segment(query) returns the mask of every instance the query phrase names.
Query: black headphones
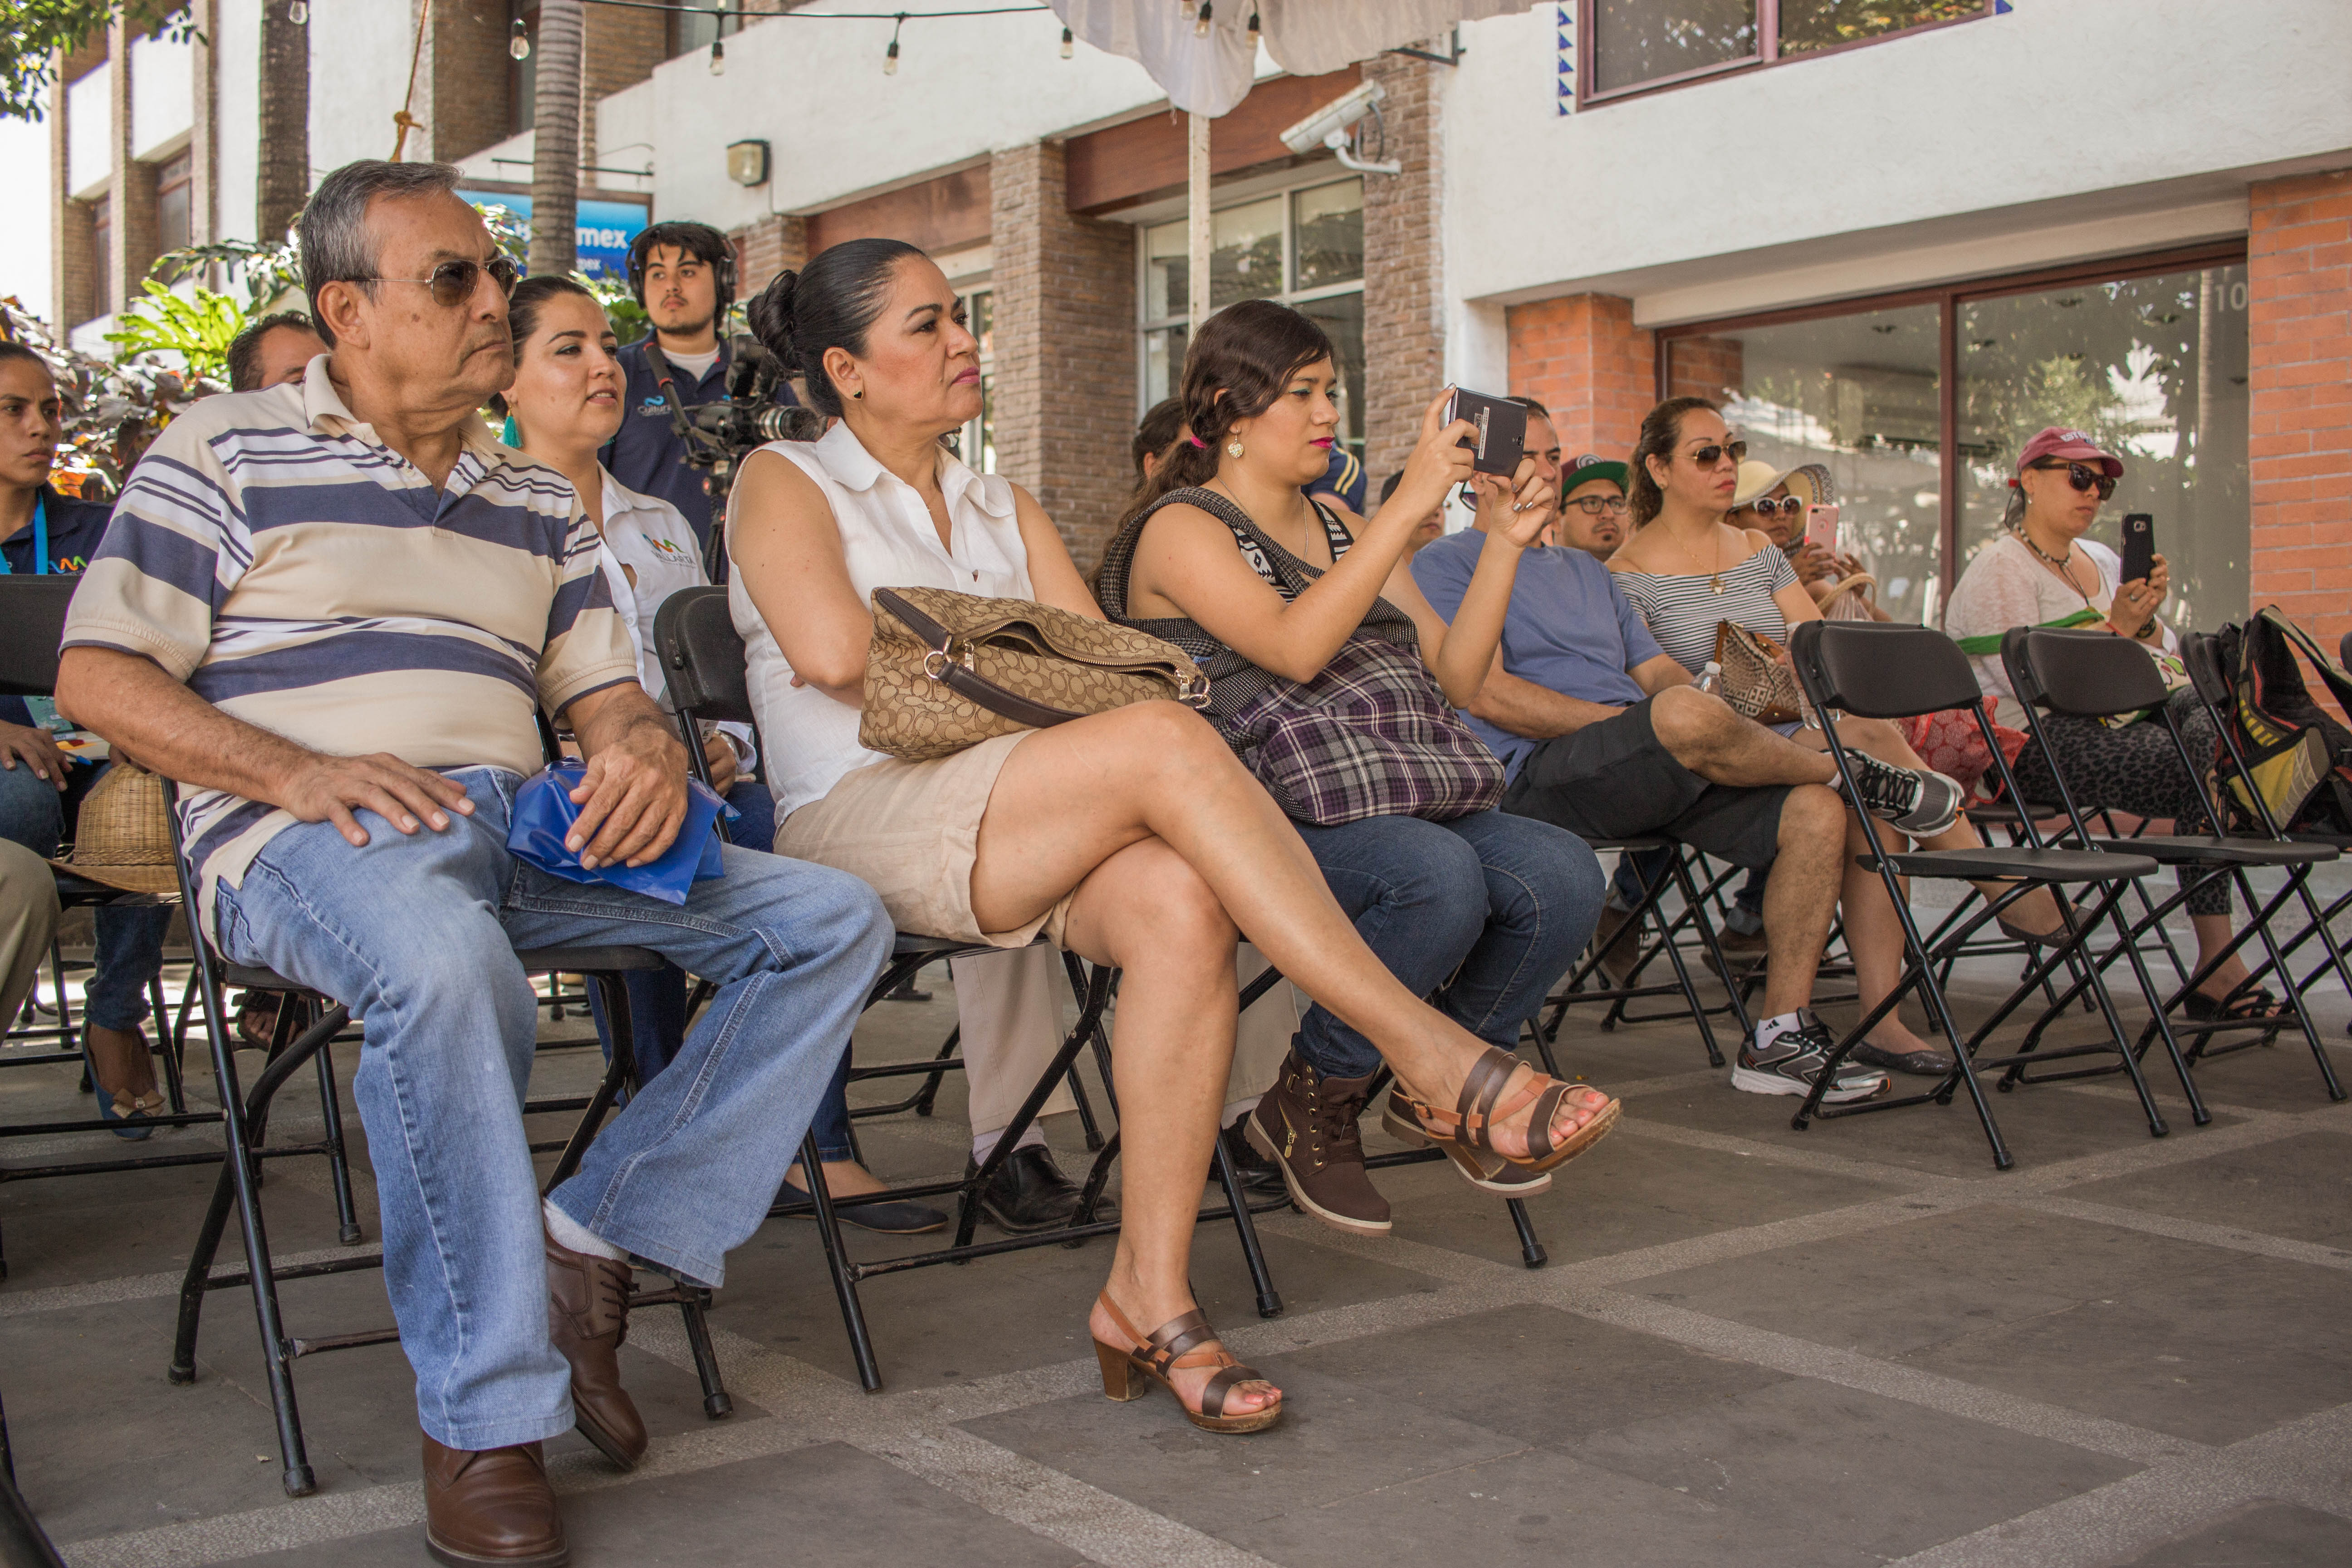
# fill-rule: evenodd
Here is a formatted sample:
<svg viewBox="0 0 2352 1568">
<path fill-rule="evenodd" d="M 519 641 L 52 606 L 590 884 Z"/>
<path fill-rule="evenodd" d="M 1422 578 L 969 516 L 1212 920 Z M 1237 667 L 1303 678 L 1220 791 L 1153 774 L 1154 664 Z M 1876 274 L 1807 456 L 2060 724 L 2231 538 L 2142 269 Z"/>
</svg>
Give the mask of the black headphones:
<svg viewBox="0 0 2352 1568">
<path fill-rule="evenodd" d="M 652 251 L 660 247 L 672 247 L 696 258 L 715 269 L 716 299 L 714 323 L 723 335 L 727 313 L 736 296 L 736 259 L 732 245 L 719 230 L 709 225 L 688 221 L 667 221 L 646 227 L 631 243 L 626 262 L 630 290 L 641 309 L 646 305 L 645 275 Z"/>
</svg>

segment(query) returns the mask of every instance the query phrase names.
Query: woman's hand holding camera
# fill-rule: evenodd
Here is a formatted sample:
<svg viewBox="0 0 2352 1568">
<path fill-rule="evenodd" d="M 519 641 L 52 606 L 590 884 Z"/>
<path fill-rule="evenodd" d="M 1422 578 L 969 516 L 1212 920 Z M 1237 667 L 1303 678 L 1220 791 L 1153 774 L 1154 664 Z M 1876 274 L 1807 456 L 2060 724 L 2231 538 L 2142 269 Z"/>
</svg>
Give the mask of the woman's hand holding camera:
<svg viewBox="0 0 2352 1568">
<path fill-rule="evenodd" d="M 1475 428 L 1468 420 L 1444 421 L 1444 413 L 1452 394 L 1450 387 L 1434 399 L 1425 411 L 1419 441 L 1406 463 L 1402 476 L 1390 501 L 1381 509 L 1382 516 L 1394 508 L 1415 524 L 1443 504 L 1452 489 L 1474 477 L 1473 452 L 1464 442 L 1475 437 Z"/>
</svg>

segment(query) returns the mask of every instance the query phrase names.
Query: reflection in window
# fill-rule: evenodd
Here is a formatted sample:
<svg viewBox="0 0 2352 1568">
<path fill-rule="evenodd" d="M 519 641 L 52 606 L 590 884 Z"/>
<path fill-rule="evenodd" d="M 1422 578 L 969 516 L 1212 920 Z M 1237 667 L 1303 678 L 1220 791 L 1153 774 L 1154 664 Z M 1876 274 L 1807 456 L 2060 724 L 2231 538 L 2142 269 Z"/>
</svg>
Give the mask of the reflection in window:
<svg viewBox="0 0 2352 1568">
<path fill-rule="evenodd" d="M 981 288 L 965 296 L 967 328 L 978 341 L 982 376 L 982 405 L 980 414 L 964 426 L 956 444 L 960 455 L 974 471 L 987 475 L 996 471 L 994 384 L 992 348 L 993 303 L 992 289 Z"/>
<path fill-rule="evenodd" d="M 1986 13 L 1990 8 L 1987 0 L 1780 0 L 1779 10 L 1779 50 L 1783 55 L 1808 53 L 1928 25 Z"/>
<path fill-rule="evenodd" d="M 2161 614 L 2176 627 L 2219 624 L 2242 614 L 2248 601 L 2247 388 L 2247 273 L 2242 264 L 2197 269 L 1963 303 L 1958 310 L 1960 501 L 1958 538 L 1961 565 L 1998 533 L 2019 451 L 2035 432 L 2052 424 L 2083 430 L 2123 460 L 2126 472 L 2087 537 L 2119 548 L 2121 517 L 2137 510 L 2154 514 L 2157 550 L 2168 557 L 2173 587 Z"/>
<path fill-rule="evenodd" d="M 1360 279 L 1363 274 L 1362 181 L 1357 178 L 1296 193 L 1292 195 L 1294 240 L 1293 289 L 1304 289 Z"/>
<path fill-rule="evenodd" d="M 1360 292 L 1348 292 L 1299 302 L 1296 308 L 1318 323 L 1332 341 L 1337 361 L 1341 438 L 1360 459 L 1363 449 L 1362 411 L 1365 405 L 1365 367 L 1363 340 L 1363 295 Z"/>
<path fill-rule="evenodd" d="M 192 242 L 192 163 L 190 154 L 184 153 L 162 164 L 157 171 L 156 247 L 159 253 L 184 248 Z"/>
<path fill-rule="evenodd" d="M 1211 307 L 1215 310 L 1243 300 L 1275 297 L 1285 291 L 1282 274 L 1284 201 L 1279 196 L 1217 212 L 1213 215 L 1210 277 Z"/>
<path fill-rule="evenodd" d="M 1708 397 L 1749 443 L 1749 456 L 1780 469 L 1818 462 L 1830 471 L 1845 545 L 1878 580 L 1878 603 L 1899 620 L 1918 621 L 1935 611 L 1940 555 L 1938 309 L 1933 304 L 1669 340 L 1669 393 Z"/>
<path fill-rule="evenodd" d="M 1593 0 L 1591 38 L 1594 86 L 1598 91 L 1608 92 L 1690 72 L 1759 58 L 1756 0 Z"/>
</svg>

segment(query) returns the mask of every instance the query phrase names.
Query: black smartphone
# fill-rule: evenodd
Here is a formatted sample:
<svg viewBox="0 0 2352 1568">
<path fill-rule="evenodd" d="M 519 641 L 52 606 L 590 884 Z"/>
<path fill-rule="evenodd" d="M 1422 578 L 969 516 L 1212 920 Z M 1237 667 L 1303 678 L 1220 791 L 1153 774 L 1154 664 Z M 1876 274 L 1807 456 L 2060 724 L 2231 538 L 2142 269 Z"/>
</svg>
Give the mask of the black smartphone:
<svg viewBox="0 0 2352 1568">
<path fill-rule="evenodd" d="M 1475 471 L 1507 477 L 1514 474 L 1524 455 L 1527 409 L 1522 405 L 1502 398 L 1455 388 L 1445 409 L 1444 423 L 1461 418 L 1475 426 L 1475 435 L 1459 443 L 1472 449 Z"/>
<path fill-rule="evenodd" d="M 2130 513 L 2124 518 L 2122 560 L 2120 582 L 2146 581 L 2152 574 L 2154 553 L 2152 513 Z"/>
</svg>

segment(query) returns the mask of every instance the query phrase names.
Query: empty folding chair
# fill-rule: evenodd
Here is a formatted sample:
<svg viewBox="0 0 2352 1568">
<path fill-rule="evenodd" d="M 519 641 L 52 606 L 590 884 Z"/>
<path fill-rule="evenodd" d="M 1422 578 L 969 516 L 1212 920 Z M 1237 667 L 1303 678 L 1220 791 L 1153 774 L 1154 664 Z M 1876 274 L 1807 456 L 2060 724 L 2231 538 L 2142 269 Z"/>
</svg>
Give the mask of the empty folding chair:
<svg viewBox="0 0 2352 1568">
<path fill-rule="evenodd" d="M 1597 854 L 1614 850 L 1633 854 L 1670 851 L 1669 874 L 1648 881 L 1616 944 L 1633 943 L 1637 950 L 1624 984 L 1612 984 L 1598 951 L 1583 955 L 1545 1003 L 1550 1013 L 1534 1026 L 1535 1039 L 1549 1073 L 1561 1076 L 1552 1050 L 1570 1007 L 1592 1003 L 1608 1004 L 1599 1026 L 1608 1031 L 1620 1022 L 1651 1022 L 1680 1014 L 1628 1015 L 1627 1003 L 1647 996 L 1679 995 L 1696 1026 L 1711 1067 L 1721 1068 L 1726 1062 L 1710 1024 L 1711 1015 L 1728 1011 L 1736 1021 L 1735 1041 L 1745 1037 L 1750 1026 L 1740 984 L 1727 980 L 1728 1005 L 1711 1007 L 1698 994 L 1682 939 L 1685 931 L 1696 937 L 1717 975 L 1731 974 L 1706 910 L 1709 899 L 1734 872 L 1727 872 L 1701 888 L 1692 874 L 1701 857 L 1688 847 L 1662 837 L 1587 841 Z M 1641 984 L 1641 970 L 1663 956 L 1672 969 L 1674 984 Z M 1663 900 L 1670 886 L 1681 891 L 1683 909 L 1669 916 Z"/>
<path fill-rule="evenodd" d="M 2110 1042 L 2057 1047 L 2031 1058 L 1978 1058 L 1981 1045 L 2049 976 L 2059 973 L 2113 914 L 2132 879 L 2154 874 L 2157 862 L 2144 856 L 2100 850 L 2060 850 L 2035 846 L 1887 852 L 1875 819 L 1864 813 L 1859 819 L 1871 850 L 1864 864 L 1880 875 L 1905 933 L 1906 968 L 1895 989 L 1836 1043 L 1814 1088 L 1791 1119 L 1801 1131 L 1813 1119 L 1864 1114 L 1930 1102 L 1947 1105 L 1962 1087 L 1967 1089 L 1999 1169 L 2013 1165 L 1981 1083 L 1979 1070 L 2113 1051 L 2134 1085 L 2152 1135 L 2164 1135 L 2167 1126 L 2139 1072 L 2137 1058 L 2095 967 L 2084 975 Z M 2015 780 L 1998 753 L 1969 659 L 1950 639 L 1929 628 L 1895 624 L 1814 621 L 1793 628 L 1790 649 L 1797 674 L 1817 712 L 1893 719 L 1962 707 L 1974 712 L 2011 798 L 2017 798 Z M 1961 1034 L 1938 973 L 1945 953 L 1925 942 L 1906 896 L 1904 879 L 2014 881 L 2016 887 L 1958 924 L 1944 940 L 1946 947 L 1958 943 L 2039 885 L 2051 889 L 2071 934 L 2029 965 L 2026 976 L 1973 1034 Z M 1849 1052 L 1914 989 L 1923 997 L 1931 1020 L 1954 1045 L 1955 1068 L 1935 1087 L 1921 1094 L 1828 1106 L 1822 1102 Z M 1851 798 L 1859 797 L 1851 761 L 1832 725 L 1826 729 L 1828 750 Z M 2088 913 L 2074 909 L 2062 889 L 2086 885 L 2097 890 Z"/>
<path fill-rule="evenodd" d="M 1108 1043 L 1102 1023 L 1117 973 L 1063 955 L 1079 1005 L 1079 1017 L 987 1157 L 959 1179 L 896 1185 L 858 1198 L 864 1204 L 951 1195 L 958 1200 L 953 1241 L 946 1247 L 869 1263 L 850 1258 L 825 1182 L 812 1175 L 807 1207 L 796 1201 L 773 1212 L 814 1213 L 862 1384 L 869 1393 L 881 1388 L 881 1376 L 856 1286 L 867 1278 L 1116 1233 L 1119 1223 L 1094 1218 L 1119 1147 L 1116 1130 L 1103 1139 L 1084 1183 L 1081 1202 L 1067 1226 L 988 1242 L 975 1241 L 982 1194 L 1057 1086 L 1067 1081 L 1083 1095 L 1075 1069 L 1078 1054 L 1091 1046 L 1116 1118 L 1118 1108 Z M 725 588 L 697 586 L 668 597 L 656 615 L 656 644 L 692 765 L 706 783 L 697 726 L 703 721 L 755 722 L 747 688 L 745 648 L 732 624 Z M 1212 1166 L 1225 1191 L 1225 1208 L 1201 1211 L 1201 1219 L 1232 1218 L 1252 1279 L 1261 1316 L 1276 1316 L 1283 1310 L 1255 1233 L 1252 1214 L 1283 1206 L 1286 1200 L 1267 1200 L 1254 1210 L 1221 1140 Z M 891 960 L 867 995 L 866 1006 L 877 1004 L 922 966 L 955 956 L 1003 951 L 901 931 Z M 925 1103 L 940 1073 L 963 1066 L 943 1049 L 940 1056 L 917 1062 L 852 1067 L 852 1082 L 890 1076 L 923 1076 L 927 1087 L 911 1099 Z M 814 1173 L 823 1169 L 813 1131 L 803 1138 L 803 1170 Z"/>
</svg>

